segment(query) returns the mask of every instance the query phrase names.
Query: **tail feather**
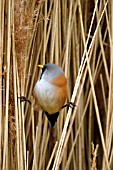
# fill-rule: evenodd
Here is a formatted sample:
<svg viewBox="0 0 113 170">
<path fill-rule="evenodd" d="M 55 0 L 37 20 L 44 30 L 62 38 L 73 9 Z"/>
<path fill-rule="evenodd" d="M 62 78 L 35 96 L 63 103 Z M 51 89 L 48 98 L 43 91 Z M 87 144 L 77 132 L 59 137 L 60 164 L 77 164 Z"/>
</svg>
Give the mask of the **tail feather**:
<svg viewBox="0 0 113 170">
<path fill-rule="evenodd" d="M 52 114 L 47 113 L 49 112 L 45 112 L 46 115 L 49 121 L 50 129 L 50 142 L 52 145 L 55 144 L 55 143 L 57 139 L 57 120 L 59 113 L 59 112 Z"/>
<path fill-rule="evenodd" d="M 57 140 L 57 124 L 56 122 L 54 126 L 50 126 L 50 140 L 51 144 L 55 144 L 55 143 Z"/>
<path fill-rule="evenodd" d="M 59 112 L 52 114 L 47 113 L 49 112 L 45 112 L 46 115 L 52 127 L 53 126 L 54 128 L 56 121 L 57 123 L 57 119 L 59 115 Z"/>
</svg>

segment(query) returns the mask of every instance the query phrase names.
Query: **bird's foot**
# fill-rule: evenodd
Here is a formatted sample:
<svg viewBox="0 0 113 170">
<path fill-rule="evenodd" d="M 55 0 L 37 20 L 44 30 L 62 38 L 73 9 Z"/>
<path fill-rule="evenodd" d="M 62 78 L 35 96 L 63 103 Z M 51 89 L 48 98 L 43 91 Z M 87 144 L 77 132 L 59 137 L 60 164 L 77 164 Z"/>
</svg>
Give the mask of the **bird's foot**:
<svg viewBox="0 0 113 170">
<path fill-rule="evenodd" d="M 20 102 L 26 101 L 29 102 L 30 106 L 32 104 L 30 100 L 29 100 L 24 96 L 21 96 L 17 98 L 20 98 Z"/>
<path fill-rule="evenodd" d="M 61 107 L 62 109 L 66 107 L 68 108 L 71 107 L 72 108 L 76 106 L 73 102 L 70 102 Z"/>
</svg>

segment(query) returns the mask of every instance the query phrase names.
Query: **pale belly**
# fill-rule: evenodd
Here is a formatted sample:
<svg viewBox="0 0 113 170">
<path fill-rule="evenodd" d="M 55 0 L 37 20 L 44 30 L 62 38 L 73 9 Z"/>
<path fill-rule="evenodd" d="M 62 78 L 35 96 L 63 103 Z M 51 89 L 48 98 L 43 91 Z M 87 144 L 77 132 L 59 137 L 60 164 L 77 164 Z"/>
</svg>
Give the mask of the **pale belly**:
<svg viewBox="0 0 113 170">
<path fill-rule="evenodd" d="M 58 87 L 47 82 L 43 80 L 40 81 L 40 79 L 36 84 L 34 88 L 33 94 L 35 98 L 38 103 L 36 104 L 39 104 L 42 108 L 43 110 L 49 112 L 47 113 L 52 114 L 58 112 L 64 104 L 66 99 L 66 95 L 65 97 L 63 93 L 60 93 L 59 87 Z"/>
</svg>

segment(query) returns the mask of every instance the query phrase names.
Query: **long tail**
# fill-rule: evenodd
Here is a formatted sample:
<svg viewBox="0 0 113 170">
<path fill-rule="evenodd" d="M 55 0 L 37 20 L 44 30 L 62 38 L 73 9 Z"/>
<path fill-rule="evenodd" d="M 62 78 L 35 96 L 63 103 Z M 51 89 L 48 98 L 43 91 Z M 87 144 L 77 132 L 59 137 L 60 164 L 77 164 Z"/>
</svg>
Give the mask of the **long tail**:
<svg viewBox="0 0 113 170">
<path fill-rule="evenodd" d="M 56 122 L 54 126 L 50 126 L 50 142 L 53 146 L 57 140 L 57 124 Z"/>
<path fill-rule="evenodd" d="M 55 143 L 57 139 L 57 120 L 59 113 L 59 112 L 52 114 L 47 113 L 49 112 L 45 112 L 46 115 L 49 121 L 50 129 L 50 142 L 51 144 L 55 144 Z"/>
</svg>

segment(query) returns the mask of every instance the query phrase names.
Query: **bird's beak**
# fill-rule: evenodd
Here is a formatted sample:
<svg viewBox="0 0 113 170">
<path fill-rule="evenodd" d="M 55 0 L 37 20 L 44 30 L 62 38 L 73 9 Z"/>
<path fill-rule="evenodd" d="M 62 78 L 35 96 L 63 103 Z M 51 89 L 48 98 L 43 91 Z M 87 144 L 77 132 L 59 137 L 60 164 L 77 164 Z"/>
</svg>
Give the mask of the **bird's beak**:
<svg viewBox="0 0 113 170">
<path fill-rule="evenodd" d="M 43 66 L 44 65 L 38 65 L 38 68 L 39 66 L 42 70 Z"/>
</svg>

